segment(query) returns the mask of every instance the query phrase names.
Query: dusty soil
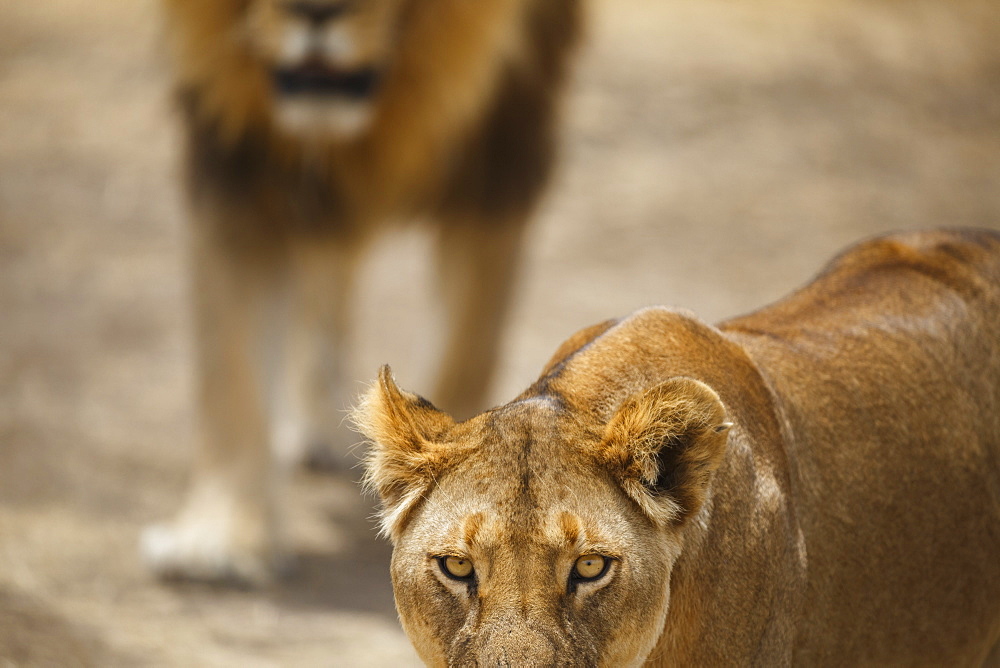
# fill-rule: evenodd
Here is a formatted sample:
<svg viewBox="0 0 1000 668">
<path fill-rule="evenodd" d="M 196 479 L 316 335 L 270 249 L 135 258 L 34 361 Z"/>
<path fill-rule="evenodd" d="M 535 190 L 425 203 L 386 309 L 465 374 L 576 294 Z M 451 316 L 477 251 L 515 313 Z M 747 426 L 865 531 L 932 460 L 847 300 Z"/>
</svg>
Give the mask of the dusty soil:
<svg viewBox="0 0 1000 668">
<path fill-rule="evenodd" d="M 184 220 L 176 176 L 177 138 L 168 98 L 156 7 L 152 0 L 48 0 L 0 2 L 0 665 L 403 666 L 416 661 L 395 620 L 387 571 L 388 547 L 375 539 L 370 505 L 348 478 L 301 475 L 293 483 L 294 537 L 300 569 L 292 580 L 261 592 L 157 584 L 136 559 L 140 527 L 170 514 L 183 488 L 192 451 L 190 351 L 183 250 Z M 761 305 L 808 279 L 833 252 L 854 239 L 889 229 L 959 224 L 1000 228 L 1000 9 L 993 0 L 881 1 L 595 0 L 591 32 L 568 109 L 563 167 L 535 224 L 495 397 L 499 402 L 527 384 L 559 342 L 577 328 L 652 302 L 685 305 L 711 321 Z M 365 303 L 359 321 L 355 378 L 370 378 L 381 361 L 392 362 L 401 384 L 416 390 L 429 388 L 435 326 L 429 288 L 416 298 L 399 285 L 427 284 L 426 241 L 409 231 L 384 242 L 366 269 Z"/>
</svg>

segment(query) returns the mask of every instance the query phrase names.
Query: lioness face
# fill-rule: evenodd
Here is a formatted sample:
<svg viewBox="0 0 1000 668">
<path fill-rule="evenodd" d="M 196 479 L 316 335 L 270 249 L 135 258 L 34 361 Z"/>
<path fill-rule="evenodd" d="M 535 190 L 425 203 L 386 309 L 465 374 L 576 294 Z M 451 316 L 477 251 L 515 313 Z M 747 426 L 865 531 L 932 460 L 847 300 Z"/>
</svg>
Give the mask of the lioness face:
<svg viewBox="0 0 1000 668">
<path fill-rule="evenodd" d="M 403 0 L 255 0 L 249 8 L 247 26 L 252 50 L 270 72 L 276 122 L 287 130 L 296 134 L 348 139 L 363 132 L 371 122 L 380 87 L 391 59 L 393 44 Z"/>
<path fill-rule="evenodd" d="M 652 650 L 662 630 L 668 608 L 670 572 L 681 551 L 684 519 L 697 511 L 725 446 L 727 425 L 719 398 L 706 386 L 690 379 L 674 379 L 627 400 L 608 424 L 595 424 L 567 409 L 559 396 L 533 394 L 460 424 L 418 397 L 399 391 L 386 370 L 355 415 L 357 424 L 375 444 L 368 463 L 368 480 L 383 499 L 383 528 L 395 544 L 391 570 L 397 606 L 404 628 L 424 661 L 433 666 L 517 665 L 628 666 L 641 664 Z"/>
<path fill-rule="evenodd" d="M 424 661 L 431 665 L 626 666 L 641 662 L 659 634 L 668 603 L 668 578 L 678 542 L 656 528 L 596 464 L 579 450 L 581 444 L 562 437 L 557 409 L 547 401 L 531 400 L 501 408 L 454 438 L 473 451 L 441 478 L 425 504 L 416 511 L 397 542 L 392 565 L 392 579 L 402 622 Z"/>
</svg>

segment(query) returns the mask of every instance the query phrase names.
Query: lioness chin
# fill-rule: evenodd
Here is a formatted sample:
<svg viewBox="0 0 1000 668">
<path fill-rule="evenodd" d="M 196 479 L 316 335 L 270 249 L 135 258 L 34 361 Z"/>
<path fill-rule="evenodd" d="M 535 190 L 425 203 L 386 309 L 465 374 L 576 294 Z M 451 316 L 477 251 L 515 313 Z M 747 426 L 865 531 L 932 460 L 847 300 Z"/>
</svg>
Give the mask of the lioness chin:
<svg viewBox="0 0 1000 668">
<path fill-rule="evenodd" d="M 343 417 L 337 397 L 344 365 L 349 296 L 356 267 L 369 241 L 391 223 L 417 217 L 433 225 L 438 238 L 439 289 L 449 317 L 436 401 L 464 415 L 480 409 L 497 357 L 498 341 L 514 279 L 524 227 L 544 187 L 553 161 L 558 101 L 578 30 L 579 0 L 164 0 L 186 133 L 188 190 L 192 206 L 191 256 L 200 443 L 190 492 L 176 520 L 145 532 L 144 555 L 158 574 L 265 581 L 282 559 L 280 498 L 272 458 L 295 463 L 316 445 L 334 441 Z"/>
<path fill-rule="evenodd" d="M 940 231 L 892 236 L 865 242 L 838 256 L 814 282 L 770 307 L 712 328 L 686 312 L 654 307 L 580 331 L 561 346 L 535 383 L 514 401 L 460 423 L 417 396 L 398 389 L 386 367 L 356 410 L 355 423 L 372 442 L 366 480 L 382 499 L 382 529 L 395 543 L 391 572 L 400 620 L 423 660 L 434 666 L 978 665 L 1000 664 L 1000 233 L 985 231 Z"/>
</svg>

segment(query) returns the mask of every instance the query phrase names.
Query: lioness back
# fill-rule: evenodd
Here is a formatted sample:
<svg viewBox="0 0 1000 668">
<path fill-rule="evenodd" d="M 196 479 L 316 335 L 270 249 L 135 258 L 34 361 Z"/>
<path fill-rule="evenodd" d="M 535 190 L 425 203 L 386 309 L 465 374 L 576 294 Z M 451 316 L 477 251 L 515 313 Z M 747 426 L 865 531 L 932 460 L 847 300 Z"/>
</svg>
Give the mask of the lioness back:
<svg viewBox="0 0 1000 668">
<path fill-rule="evenodd" d="M 394 542 L 392 575 L 401 621 L 422 657 L 431 665 L 996 665 L 1000 656 L 1000 233 L 981 231 L 942 231 L 886 237 L 860 244 L 841 255 L 812 283 L 775 305 L 714 328 L 676 309 L 651 308 L 583 330 L 562 345 L 534 384 L 512 402 L 459 424 L 421 398 L 398 389 L 386 368 L 355 414 L 357 423 L 373 442 L 367 478 L 383 502 L 383 529 Z"/>
<path fill-rule="evenodd" d="M 875 240 L 855 247 L 833 262 L 817 280 L 779 304 L 720 326 L 746 349 L 769 381 L 792 431 L 787 450 L 794 510 L 807 550 L 808 582 L 797 632 L 798 660 L 805 664 L 910 662 L 971 665 L 982 660 L 982 638 L 998 637 L 1000 602 L 1000 235 L 990 231 L 913 233 Z"/>
</svg>

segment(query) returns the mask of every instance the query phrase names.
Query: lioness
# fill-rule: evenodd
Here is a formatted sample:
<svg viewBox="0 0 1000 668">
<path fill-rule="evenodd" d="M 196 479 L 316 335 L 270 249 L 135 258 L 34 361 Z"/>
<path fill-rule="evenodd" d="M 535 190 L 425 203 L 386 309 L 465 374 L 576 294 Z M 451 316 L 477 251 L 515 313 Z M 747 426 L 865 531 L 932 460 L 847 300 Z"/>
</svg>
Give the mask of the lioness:
<svg viewBox="0 0 1000 668">
<path fill-rule="evenodd" d="M 713 327 L 684 312 L 654 307 L 583 330 L 564 343 L 531 387 L 509 404 L 457 423 L 422 398 L 399 390 L 385 367 L 354 415 L 372 444 L 366 477 L 383 501 L 382 529 L 394 542 L 392 577 L 402 624 L 424 661 L 433 666 L 838 665 L 998 665 L 1000 653 L 1000 234 L 984 231 L 942 231 L 891 236 L 863 243 L 842 254 L 811 284 L 767 309 Z"/>
<path fill-rule="evenodd" d="M 437 221 L 441 291 L 449 313 L 449 329 L 436 400 L 463 415 L 479 410 L 497 357 L 498 336 L 509 299 L 523 229 L 551 169 L 558 98 L 579 26 L 579 0 L 164 0 L 176 57 L 176 85 L 182 105 L 187 139 L 187 178 L 194 219 L 191 236 L 202 443 L 187 503 L 173 524 L 152 529 L 144 535 L 144 552 L 157 572 L 190 576 L 265 579 L 281 553 L 270 449 L 293 461 L 317 441 L 327 440 L 343 419 L 331 394 L 342 366 L 347 300 L 353 271 L 367 242 L 390 222 L 418 217 Z"/>
</svg>

